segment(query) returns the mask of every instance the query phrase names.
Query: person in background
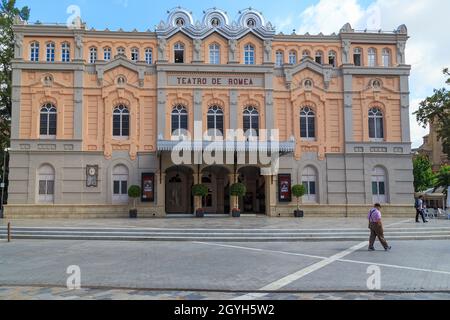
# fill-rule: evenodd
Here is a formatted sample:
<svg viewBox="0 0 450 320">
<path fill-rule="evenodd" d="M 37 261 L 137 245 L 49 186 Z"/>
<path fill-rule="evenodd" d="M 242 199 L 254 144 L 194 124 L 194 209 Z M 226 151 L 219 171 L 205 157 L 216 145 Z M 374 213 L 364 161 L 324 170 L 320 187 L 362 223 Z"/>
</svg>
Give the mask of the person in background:
<svg viewBox="0 0 450 320">
<path fill-rule="evenodd" d="M 369 228 L 371 231 L 369 242 L 369 251 L 375 251 L 374 245 L 377 237 L 382 245 L 386 251 L 390 251 L 392 248 L 388 244 L 384 237 L 384 232 L 382 223 L 381 210 L 381 205 L 377 203 L 369 212 L 368 216 L 369 224 Z"/>
<path fill-rule="evenodd" d="M 427 223 L 428 222 L 425 218 L 425 209 L 426 209 L 423 196 L 419 196 L 419 197 L 416 202 L 415 209 L 416 207 L 416 223 L 419 223 L 419 215 L 422 217 L 423 223 Z"/>
</svg>

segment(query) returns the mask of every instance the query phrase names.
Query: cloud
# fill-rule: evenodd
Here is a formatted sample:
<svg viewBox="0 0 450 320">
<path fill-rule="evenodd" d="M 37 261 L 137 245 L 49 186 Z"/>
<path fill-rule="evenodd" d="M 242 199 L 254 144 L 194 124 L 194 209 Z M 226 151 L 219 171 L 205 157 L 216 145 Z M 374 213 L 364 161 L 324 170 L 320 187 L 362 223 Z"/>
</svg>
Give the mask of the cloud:
<svg viewBox="0 0 450 320">
<path fill-rule="evenodd" d="M 356 0 L 321 0 L 316 4 L 310 6 L 298 15 L 300 26 L 293 26 L 301 33 L 307 33 L 316 34 L 320 32 L 326 34 L 337 33 L 344 24 L 348 22 L 357 30 L 376 30 L 380 29 L 388 31 L 395 30 L 400 24 L 407 24 L 410 39 L 407 45 L 406 57 L 407 63 L 412 65 L 412 71 L 410 80 L 411 96 L 411 113 L 417 109 L 420 102 L 433 93 L 433 88 L 443 87 L 445 78 L 442 73 L 443 68 L 450 67 L 450 41 L 448 41 L 448 31 L 447 22 L 450 9 L 450 1 L 434 0 L 374 0 L 366 9 Z M 415 117 L 411 115 L 411 133 L 414 148 L 422 143 L 422 138 L 427 132 L 416 123 Z"/>
</svg>

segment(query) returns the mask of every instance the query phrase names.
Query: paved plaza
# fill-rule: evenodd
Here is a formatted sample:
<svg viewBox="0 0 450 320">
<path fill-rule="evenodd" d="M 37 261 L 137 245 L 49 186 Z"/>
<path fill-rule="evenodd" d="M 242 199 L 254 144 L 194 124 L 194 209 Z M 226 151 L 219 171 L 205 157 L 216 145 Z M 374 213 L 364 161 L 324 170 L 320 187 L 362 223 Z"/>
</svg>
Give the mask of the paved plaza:
<svg viewBox="0 0 450 320">
<path fill-rule="evenodd" d="M 0 239 L 0 299 L 177 299 L 185 300 L 220 299 L 376 299 L 450 299 L 450 254 L 448 241 L 425 240 L 419 241 L 391 241 L 393 251 L 385 252 L 378 243 L 376 252 L 367 252 L 367 241 L 275 242 L 211 242 L 189 241 L 182 242 L 136 241 L 106 241 L 14 240 L 10 243 Z M 362 228 L 363 219 L 255 219 L 230 220 L 201 219 L 202 227 L 212 228 L 227 220 L 225 227 L 290 228 L 320 228 L 332 225 L 337 228 Z M 200 221 L 196 219 L 159 220 L 117 221 L 92 220 L 63 222 L 66 227 L 77 226 L 154 227 L 195 227 Z M 395 227 L 415 228 L 448 227 L 449 221 L 431 221 L 429 225 L 415 224 L 413 220 L 396 220 L 385 221 L 387 229 Z M 81 267 L 81 290 L 69 291 L 65 288 L 68 276 L 67 268 L 74 265 Z M 380 271 L 380 292 L 369 292 L 367 281 L 371 275 L 367 271 L 377 265 Z M 29 226 L 61 226 L 61 221 L 29 221 L 13 221 L 14 225 Z"/>
</svg>

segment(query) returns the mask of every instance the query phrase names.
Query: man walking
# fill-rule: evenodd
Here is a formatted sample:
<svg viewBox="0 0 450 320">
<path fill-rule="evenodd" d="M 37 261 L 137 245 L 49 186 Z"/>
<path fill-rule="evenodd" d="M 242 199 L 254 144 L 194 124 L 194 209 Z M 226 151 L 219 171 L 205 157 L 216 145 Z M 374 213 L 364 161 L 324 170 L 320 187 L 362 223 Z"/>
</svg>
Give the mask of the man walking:
<svg viewBox="0 0 450 320">
<path fill-rule="evenodd" d="M 386 252 L 392 249 L 388 244 L 384 237 L 384 232 L 382 223 L 381 218 L 381 205 L 377 203 L 369 212 L 368 216 L 369 222 L 369 228 L 371 232 L 369 243 L 369 251 L 375 251 L 374 244 L 377 237 L 384 248 Z"/>
<path fill-rule="evenodd" d="M 423 223 L 427 223 L 428 222 L 425 218 L 424 210 L 425 210 L 424 202 L 424 198 L 423 196 L 419 196 L 419 198 L 417 199 L 415 207 L 416 207 L 416 223 L 419 223 L 419 215 L 422 217 Z"/>
</svg>

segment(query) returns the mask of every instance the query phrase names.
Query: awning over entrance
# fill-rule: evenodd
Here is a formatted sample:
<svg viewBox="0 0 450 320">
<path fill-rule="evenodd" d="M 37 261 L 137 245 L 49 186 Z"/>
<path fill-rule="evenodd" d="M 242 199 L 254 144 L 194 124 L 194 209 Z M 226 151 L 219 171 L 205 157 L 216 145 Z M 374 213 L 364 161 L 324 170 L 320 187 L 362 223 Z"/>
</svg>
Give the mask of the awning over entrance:
<svg viewBox="0 0 450 320">
<path fill-rule="evenodd" d="M 242 141 L 180 141 L 160 140 L 157 145 L 158 151 L 162 152 L 181 151 L 191 151 L 196 152 L 207 151 L 242 152 L 274 152 L 289 153 L 295 151 L 295 141 L 288 141 L 276 143 L 270 142 Z"/>
</svg>

